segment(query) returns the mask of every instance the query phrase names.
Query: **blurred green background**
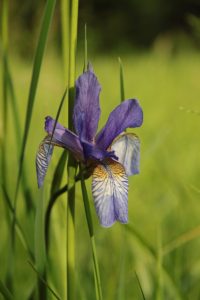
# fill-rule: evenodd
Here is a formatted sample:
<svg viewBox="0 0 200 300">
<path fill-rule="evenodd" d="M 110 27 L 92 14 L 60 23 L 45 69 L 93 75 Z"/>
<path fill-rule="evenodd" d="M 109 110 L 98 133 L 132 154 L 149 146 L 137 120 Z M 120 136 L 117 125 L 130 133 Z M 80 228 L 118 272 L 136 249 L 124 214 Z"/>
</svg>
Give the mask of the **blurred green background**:
<svg viewBox="0 0 200 300">
<path fill-rule="evenodd" d="M 93 205 L 90 187 L 91 178 L 87 182 L 95 229 L 95 233 L 104 299 L 110 300 L 115 299 L 143 299 L 139 285 L 139 281 L 146 299 L 200 299 L 200 196 L 199 169 L 200 153 L 199 148 L 200 110 L 200 1 L 166 1 L 162 0 L 136 1 L 88 1 L 80 1 L 79 31 L 77 63 L 77 76 L 83 71 L 84 23 L 88 28 L 88 55 L 102 88 L 100 98 L 102 111 L 99 128 L 103 126 L 110 112 L 120 101 L 119 69 L 118 56 L 122 58 L 124 69 L 125 92 L 126 98 L 138 98 L 144 111 L 144 125 L 133 131 L 140 136 L 141 144 L 141 163 L 140 174 L 129 178 L 129 225 L 115 224 L 111 229 L 100 228 Z M 55 117 L 66 84 L 63 73 L 60 2 L 57 2 L 39 81 L 25 156 L 26 177 L 33 200 L 31 209 L 28 197 L 24 197 L 21 189 L 18 201 L 17 215 L 31 248 L 34 249 L 35 208 L 43 197 L 46 208 L 53 174 L 61 153 L 61 149 L 56 149 L 51 162 L 43 191 L 38 191 L 36 180 L 35 163 L 35 155 L 39 144 L 45 135 L 43 128 L 44 118 L 48 115 Z M 9 39 L 8 48 L 10 69 L 15 90 L 20 119 L 20 127 L 24 127 L 25 116 L 34 55 L 44 8 L 45 1 L 14 1 L 9 3 L 8 35 Z M 58 199 L 52 213 L 50 240 L 50 249 L 47 261 L 48 281 L 63 300 L 65 297 L 66 193 Z M 90 245 L 80 187 L 78 183 L 76 202 L 76 249 L 77 299 L 95 299 L 95 294 Z M 5 128 L 2 105 L 5 95 L 3 95 L 3 76 L 1 76 L 0 142 L 6 149 L 5 161 L 7 173 L 1 173 L 0 182 L 7 182 L 7 189 L 10 199 L 14 197 L 18 167 L 18 144 L 16 140 L 11 103 L 8 99 L 7 135 L 3 136 Z M 15 299 L 29 299 L 36 282 L 36 275 L 28 263 L 29 257 L 19 239 L 16 237 L 16 248 L 14 274 Z M 10 252 L 11 238 L 11 215 L 6 204 L 4 195 L 1 190 L 0 213 L 1 226 L 0 241 L 0 280 L 9 286 L 8 273 L 13 260 Z M 67 103 L 61 113 L 60 121 L 63 125 L 67 125 Z M 65 172 L 62 185 L 67 181 Z M 48 299 L 55 299 L 49 292 Z"/>
</svg>

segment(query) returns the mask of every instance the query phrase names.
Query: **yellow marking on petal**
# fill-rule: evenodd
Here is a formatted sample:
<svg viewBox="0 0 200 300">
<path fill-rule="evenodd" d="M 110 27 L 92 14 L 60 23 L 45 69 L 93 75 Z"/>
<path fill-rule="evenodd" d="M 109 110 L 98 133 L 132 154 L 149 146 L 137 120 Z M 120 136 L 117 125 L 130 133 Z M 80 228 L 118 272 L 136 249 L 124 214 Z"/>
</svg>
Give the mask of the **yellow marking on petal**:
<svg viewBox="0 0 200 300">
<path fill-rule="evenodd" d="M 97 165 L 93 170 L 92 187 L 92 192 L 94 200 L 96 211 L 98 215 L 100 222 L 103 226 L 108 227 L 112 225 L 117 220 L 123 223 L 127 223 L 128 213 L 127 200 L 128 202 L 128 179 L 124 167 L 120 163 L 108 158 L 102 162 Z"/>
<path fill-rule="evenodd" d="M 109 159 L 103 160 L 105 161 L 100 164 L 99 164 L 94 168 L 93 173 L 93 177 L 94 175 L 95 179 L 97 178 L 106 179 L 110 177 L 122 177 L 125 175 L 125 171 L 122 165 L 119 163 L 113 160 L 108 158 Z"/>
</svg>

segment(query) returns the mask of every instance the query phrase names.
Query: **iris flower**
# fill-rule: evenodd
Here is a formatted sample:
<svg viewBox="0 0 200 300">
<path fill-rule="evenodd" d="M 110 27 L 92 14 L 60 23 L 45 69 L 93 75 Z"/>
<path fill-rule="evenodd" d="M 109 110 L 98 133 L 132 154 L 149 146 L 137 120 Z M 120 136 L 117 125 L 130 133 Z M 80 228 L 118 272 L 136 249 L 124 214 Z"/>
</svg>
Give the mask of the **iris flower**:
<svg viewBox="0 0 200 300">
<path fill-rule="evenodd" d="M 96 134 L 100 115 L 99 96 L 101 87 L 92 69 L 85 72 L 77 79 L 75 89 L 75 101 L 73 115 L 73 120 L 75 133 L 67 129 L 50 117 L 46 117 L 45 128 L 47 135 L 42 142 L 39 147 L 36 159 L 38 186 L 42 186 L 52 154 L 54 146 L 58 146 L 66 149 L 72 152 L 77 161 L 83 164 L 89 169 L 92 176 L 92 192 L 97 215 L 102 226 L 109 227 L 116 221 L 123 223 L 127 223 L 128 219 L 128 176 L 139 173 L 140 146 L 140 142 L 137 136 L 131 133 L 125 133 L 126 128 L 133 128 L 141 126 L 143 119 L 143 112 L 137 100 L 133 99 L 126 100 L 116 107 L 110 114 L 105 126 Z"/>
</svg>

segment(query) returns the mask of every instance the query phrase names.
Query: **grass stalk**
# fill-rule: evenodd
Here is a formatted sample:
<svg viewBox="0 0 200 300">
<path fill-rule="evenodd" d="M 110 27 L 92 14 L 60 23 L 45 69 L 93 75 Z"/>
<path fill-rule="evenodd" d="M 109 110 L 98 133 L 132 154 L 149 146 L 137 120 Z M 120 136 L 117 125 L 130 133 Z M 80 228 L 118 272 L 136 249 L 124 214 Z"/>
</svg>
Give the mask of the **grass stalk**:
<svg viewBox="0 0 200 300">
<path fill-rule="evenodd" d="M 61 299 L 57 294 L 50 286 L 46 281 L 40 274 L 40 273 L 35 267 L 31 261 L 28 261 L 29 264 L 33 270 L 36 274 L 42 285 L 44 285 L 51 293 L 54 297 L 56 299 L 61 300 Z"/>
<path fill-rule="evenodd" d="M 8 104 L 7 97 L 8 99 L 7 87 L 8 87 L 6 75 L 6 64 L 4 58 L 3 60 L 2 69 L 2 100 L 3 98 L 2 107 L 2 121 L 3 125 L 2 132 L 2 143 L 1 147 L 2 155 L 2 159 L 1 163 L 2 167 L 2 174 L 1 178 L 2 184 L 6 185 L 6 180 L 7 176 L 6 172 L 6 145 L 7 125 L 7 116 Z M 7 55 L 8 47 L 8 0 L 3 0 L 2 4 L 1 23 L 1 34 L 2 46 L 3 58 Z"/>
<path fill-rule="evenodd" d="M 35 221 L 35 229 L 34 231 L 35 235 L 34 239 L 35 245 L 35 258 L 36 266 L 38 271 L 41 275 L 43 277 L 46 279 L 46 251 L 45 246 L 44 225 L 44 209 L 45 193 L 44 186 L 39 192 L 43 194 L 39 198 L 37 202 L 36 212 Z M 38 285 L 38 299 L 43 300 L 47 299 L 47 293 L 46 286 L 42 284 L 42 283 L 39 279 L 37 283 Z"/>
<path fill-rule="evenodd" d="M 85 27 L 84 30 L 85 28 L 84 34 L 85 32 L 84 37 L 84 72 L 88 71 L 87 70 L 88 62 L 88 52 L 87 37 L 87 26 L 85 23 Z"/>
<path fill-rule="evenodd" d="M 18 173 L 17 180 L 15 195 L 15 207 L 16 205 L 17 199 L 22 172 L 25 152 L 27 141 L 31 120 L 33 109 L 39 78 L 42 63 L 48 35 L 49 30 L 55 6 L 56 0 L 48 0 L 45 9 L 40 33 L 37 47 L 34 61 L 31 82 L 29 92 L 27 107 L 25 124 L 24 128 L 24 132 L 22 141 L 22 145 L 19 163 L 19 169 Z"/>
<path fill-rule="evenodd" d="M 125 95 L 124 80 L 124 75 L 123 66 L 120 56 L 118 59 L 120 72 L 119 72 L 120 74 L 120 78 L 119 76 L 120 80 L 120 97 L 122 103 L 125 99 Z"/>
<path fill-rule="evenodd" d="M 68 177 L 68 188 L 67 211 L 67 243 L 66 247 L 67 257 L 66 261 L 67 277 L 67 299 L 71 300 L 75 299 L 75 180 L 77 165 L 75 160 L 73 156 L 69 154 L 67 169 Z M 78 0 L 72 0 L 70 7 L 70 27 L 69 58 L 69 69 L 68 80 L 69 94 L 68 117 L 68 128 L 73 131 L 73 124 L 72 115 L 74 104 L 74 97 L 75 75 L 76 49 L 77 41 L 78 12 Z"/>
<path fill-rule="evenodd" d="M 94 273 L 95 284 L 96 290 L 96 294 L 97 300 L 102 300 L 102 292 L 100 276 L 99 268 L 96 250 L 96 246 L 95 242 L 93 225 L 90 207 L 87 191 L 86 187 L 83 173 L 81 171 L 81 183 L 82 193 L 85 211 L 87 223 L 88 228 L 90 237 L 92 252 L 93 259 Z"/>
<path fill-rule="evenodd" d="M 7 190 L 7 167 L 6 163 L 7 157 L 6 152 L 7 154 L 7 146 L 6 139 L 8 132 L 7 133 L 8 103 L 8 90 L 7 69 L 6 60 L 8 52 L 8 18 L 9 10 L 8 6 L 9 6 L 8 0 L 4 0 L 2 1 L 1 24 L 1 31 L 2 53 L 2 59 L 3 57 L 2 66 L 2 109 L 1 107 L 2 113 L 2 133 L 1 156 L 1 183 Z M 8 256 L 9 262 L 7 268 L 6 281 L 6 285 L 11 292 L 13 292 L 14 267 L 14 238 L 13 240 L 14 232 L 12 225 L 11 227 L 11 232 L 10 236 L 11 236 L 10 242 L 8 248 Z"/>
<path fill-rule="evenodd" d="M 7 83 L 8 95 L 12 110 L 14 128 L 16 140 L 17 152 L 18 157 L 20 154 L 20 146 L 19 146 L 21 142 L 21 130 L 20 126 L 19 113 L 18 109 L 16 96 L 13 81 L 11 74 L 7 53 L 6 52 L 3 56 L 3 62 L 5 69 L 5 74 Z M 34 206 L 32 197 L 30 189 L 28 182 L 26 169 L 24 165 L 22 176 L 22 182 L 24 198 L 26 199 L 25 204 L 26 204 L 27 212 L 29 212 Z"/>
<path fill-rule="evenodd" d="M 64 77 L 64 82 L 66 83 L 68 79 L 68 69 L 69 63 L 68 65 L 69 51 L 69 26 L 70 8 L 70 1 L 68 0 L 61 0 L 61 21 L 62 39 L 62 53 Z"/>
</svg>

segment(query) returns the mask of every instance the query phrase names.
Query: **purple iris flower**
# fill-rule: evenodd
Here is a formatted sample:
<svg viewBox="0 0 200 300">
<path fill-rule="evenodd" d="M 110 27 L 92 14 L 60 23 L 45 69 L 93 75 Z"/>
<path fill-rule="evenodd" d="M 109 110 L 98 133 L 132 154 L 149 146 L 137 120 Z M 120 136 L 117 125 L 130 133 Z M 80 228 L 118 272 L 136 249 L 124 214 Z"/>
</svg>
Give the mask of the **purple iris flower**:
<svg viewBox="0 0 200 300">
<path fill-rule="evenodd" d="M 128 176 L 139 173 L 140 146 L 140 142 L 138 138 L 135 134 L 124 132 L 126 128 L 132 128 L 141 126 L 143 121 L 143 112 L 137 100 L 133 99 L 126 100 L 116 107 L 111 113 L 104 127 L 96 134 L 100 115 L 99 96 L 101 88 L 94 73 L 91 69 L 82 74 L 76 81 L 75 98 L 73 117 L 74 127 L 76 134 L 65 128 L 50 117 L 46 117 L 45 128 L 47 135 L 40 145 L 36 159 L 38 186 L 42 186 L 52 154 L 54 146 L 59 146 L 71 151 L 78 161 L 88 166 L 91 166 L 92 184 L 92 190 L 96 211 L 102 226 L 107 227 L 112 226 L 115 221 L 123 223 L 127 223 L 128 219 Z"/>
</svg>

